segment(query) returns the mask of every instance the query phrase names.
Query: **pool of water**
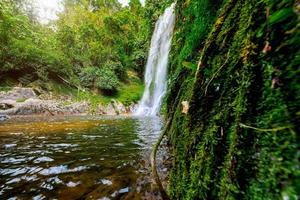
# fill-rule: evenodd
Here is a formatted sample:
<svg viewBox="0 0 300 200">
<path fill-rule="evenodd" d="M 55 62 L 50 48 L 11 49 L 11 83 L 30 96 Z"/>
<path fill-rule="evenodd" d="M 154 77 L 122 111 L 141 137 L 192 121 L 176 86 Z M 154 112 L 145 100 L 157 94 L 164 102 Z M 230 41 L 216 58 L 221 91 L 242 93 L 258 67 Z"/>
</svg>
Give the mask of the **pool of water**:
<svg viewBox="0 0 300 200">
<path fill-rule="evenodd" d="M 17 119 L 0 124 L 0 199 L 65 199 L 98 199 L 102 200 L 117 199 L 159 199 L 158 192 L 154 189 L 150 175 L 149 162 L 149 157 L 152 145 L 157 139 L 162 126 L 162 121 L 158 118 L 109 117 L 68 117 L 50 118 L 33 117 L 29 118 Z"/>
</svg>

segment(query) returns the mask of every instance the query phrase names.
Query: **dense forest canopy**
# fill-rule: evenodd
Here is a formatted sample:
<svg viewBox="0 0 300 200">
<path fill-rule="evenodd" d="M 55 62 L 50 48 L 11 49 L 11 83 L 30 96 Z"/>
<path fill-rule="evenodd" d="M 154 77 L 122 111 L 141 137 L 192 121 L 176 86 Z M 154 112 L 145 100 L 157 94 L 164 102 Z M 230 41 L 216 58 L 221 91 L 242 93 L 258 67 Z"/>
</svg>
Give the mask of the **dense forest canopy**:
<svg viewBox="0 0 300 200">
<path fill-rule="evenodd" d="M 35 81 L 46 82 L 50 79 L 69 84 L 78 88 L 86 88 L 95 91 L 105 91 L 110 93 L 118 90 L 119 86 L 127 82 L 131 74 L 141 78 L 148 51 L 149 39 L 155 18 L 150 18 L 145 16 L 155 16 L 158 1 L 148 1 L 144 8 L 138 0 L 131 0 L 128 6 L 124 7 L 116 0 L 66 0 L 62 1 L 64 9 L 58 15 L 58 19 L 45 25 L 40 22 L 32 0 L 23 1 L 5 0 L 0 2 L 0 77 L 2 81 L 13 81 L 25 86 Z"/>
</svg>

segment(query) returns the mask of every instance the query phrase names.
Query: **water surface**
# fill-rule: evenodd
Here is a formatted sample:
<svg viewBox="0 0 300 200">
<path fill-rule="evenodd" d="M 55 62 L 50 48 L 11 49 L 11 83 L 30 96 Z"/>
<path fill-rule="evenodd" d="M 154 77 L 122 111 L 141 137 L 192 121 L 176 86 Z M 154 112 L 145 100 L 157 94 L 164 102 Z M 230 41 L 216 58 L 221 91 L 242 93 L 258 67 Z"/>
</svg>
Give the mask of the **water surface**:
<svg viewBox="0 0 300 200">
<path fill-rule="evenodd" d="M 0 199 L 101 199 L 105 200 L 112 199 L 158 199 L 157 192 L 153 189 L 149 172 L 149 156 L 152 145 L 156 140 L 163 124 L 159 118 L 106 117 L 75 117 L 39 118 L 25 118 L 0 124 Z"/>
</svg>

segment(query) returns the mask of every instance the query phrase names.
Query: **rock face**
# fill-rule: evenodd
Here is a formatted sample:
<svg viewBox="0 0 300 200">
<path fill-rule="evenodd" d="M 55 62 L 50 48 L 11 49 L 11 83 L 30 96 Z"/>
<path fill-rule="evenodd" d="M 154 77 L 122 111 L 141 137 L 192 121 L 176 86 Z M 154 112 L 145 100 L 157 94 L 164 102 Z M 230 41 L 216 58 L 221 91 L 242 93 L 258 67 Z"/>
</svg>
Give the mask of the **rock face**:
<svg viewBox="0 0 300 200">
<path fill-rule="evenodd" d="M 3 122 L 7 115 L 31 115 L 35 114 L 54 115 L 62 115 L 85 114 L 112 115 L 130 114 L 133 109 L 134 105 L 127 107 L 120 102 L 112 100 L 110 104 L 106 105 L 99 105 L 96 109 L 92 107 L 91 103 L 86 101 L 77 102 L 73 102 L 69 99 L 63 100 L 54 100 L 50 98 L 43 99 L 43 95 L 37 96 L 33 89 L 29 88 L 21 88 L 17 87 L 12 90 L 7 92 L 0 92 L 0 115 Z"/>
</svg>

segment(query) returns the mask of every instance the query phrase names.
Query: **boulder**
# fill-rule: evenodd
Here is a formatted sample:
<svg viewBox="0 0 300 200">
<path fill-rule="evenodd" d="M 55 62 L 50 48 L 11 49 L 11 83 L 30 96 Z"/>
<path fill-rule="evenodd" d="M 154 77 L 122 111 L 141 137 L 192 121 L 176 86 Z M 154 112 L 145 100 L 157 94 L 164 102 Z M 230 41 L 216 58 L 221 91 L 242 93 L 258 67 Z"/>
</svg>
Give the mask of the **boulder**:
<svg viewBox="0 0 300 200">
<path fill-rule="evenodd" d="M 11 100 L 16 101 L 21 100 L 25 99 L 24 100 L 31 98 L 37 98 L 37 96 L 32 88 L 28 88 L 14 87 L 13 90 L 6 92 L 1 92 L 0 95 L 0 101 L 7 100 Z"/>
</svg>

